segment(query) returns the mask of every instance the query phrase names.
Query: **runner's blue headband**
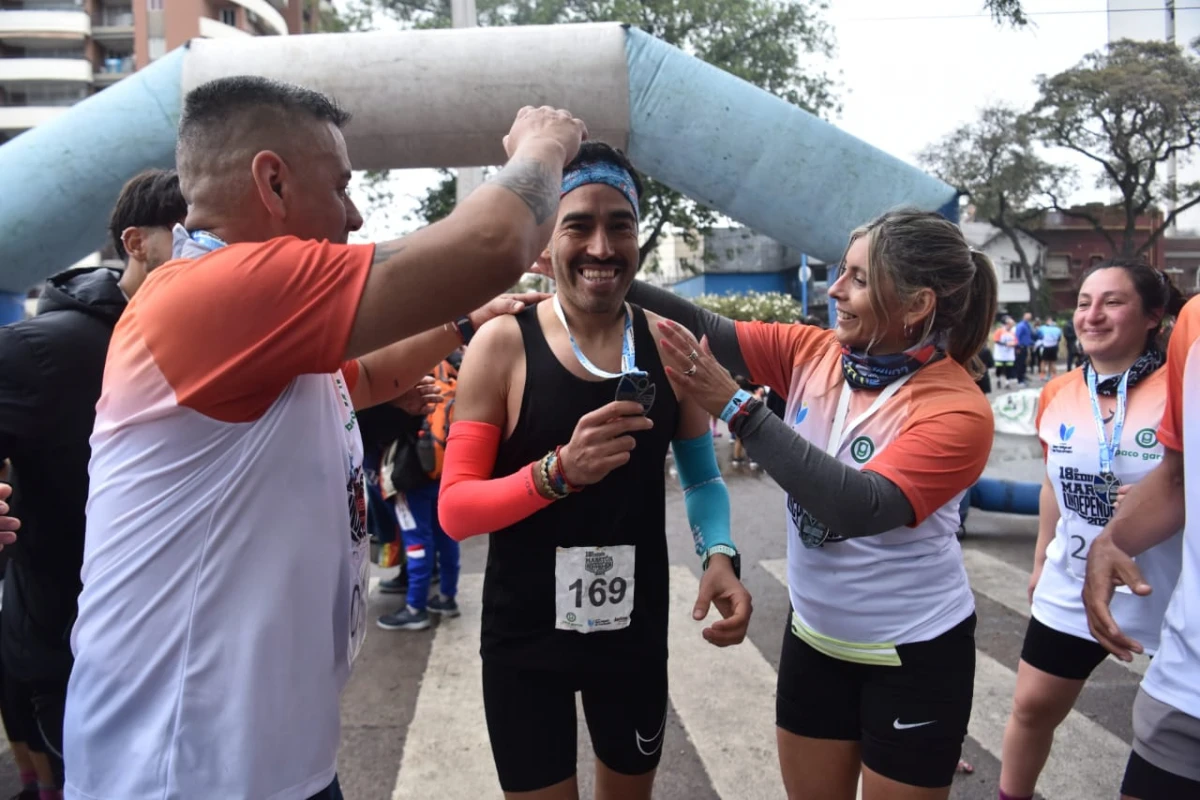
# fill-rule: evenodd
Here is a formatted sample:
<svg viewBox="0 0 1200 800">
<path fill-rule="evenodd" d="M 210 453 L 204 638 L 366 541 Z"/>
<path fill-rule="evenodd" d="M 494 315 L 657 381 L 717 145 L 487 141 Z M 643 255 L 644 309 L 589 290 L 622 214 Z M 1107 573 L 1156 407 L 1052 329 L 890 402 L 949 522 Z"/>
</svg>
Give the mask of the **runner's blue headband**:
<svg viewBox="0 0 1200 800">
<path fill-rule="evenodd" d="M 610 186 L 620 192 L 631 205 L 636 219 L 639 212 L 638 199 L 636 186 L 630 173 L 618 165 L 608 161 L 596 161 L 583 164 L 565 173 L 562 180 L 561 197 L 583 185 L 600 183 Z"/>
</svg>

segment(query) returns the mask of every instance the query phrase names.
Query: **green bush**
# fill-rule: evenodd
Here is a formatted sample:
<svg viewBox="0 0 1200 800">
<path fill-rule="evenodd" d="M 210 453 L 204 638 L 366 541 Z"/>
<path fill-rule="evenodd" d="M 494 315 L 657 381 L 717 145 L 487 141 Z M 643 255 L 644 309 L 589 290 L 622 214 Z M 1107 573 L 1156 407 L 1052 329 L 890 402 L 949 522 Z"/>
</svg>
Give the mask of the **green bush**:
<svg viewBox="0 0 1200 800">
<path fill-rule="evenodd" d="M 713 295 L 702 295 L 692 299 L 696 304 L 723 316 L 736 320 L 792 323 L 800 320 L 802 313 L 801 303 L 789 295 L 776 292 L 763 293 L 751 291 L 743 294 Z"/>
</svg>

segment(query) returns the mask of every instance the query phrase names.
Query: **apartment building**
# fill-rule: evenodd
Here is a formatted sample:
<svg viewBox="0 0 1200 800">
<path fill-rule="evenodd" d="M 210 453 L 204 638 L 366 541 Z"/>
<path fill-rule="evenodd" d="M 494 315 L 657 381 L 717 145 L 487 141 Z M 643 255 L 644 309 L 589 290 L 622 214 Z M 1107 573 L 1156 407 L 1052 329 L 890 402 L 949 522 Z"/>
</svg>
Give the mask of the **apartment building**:
<svg viewBox="0 0 1200 800">
<path fill-rule="evenodd" d="M 319 29 L 321 13 L 330 10 L 329 0 L 0 0 L 0 144 L 64 111 L 68 107 L 118 81 L 194 37 L 208 38 L 306 33 Z"/>
</svg>

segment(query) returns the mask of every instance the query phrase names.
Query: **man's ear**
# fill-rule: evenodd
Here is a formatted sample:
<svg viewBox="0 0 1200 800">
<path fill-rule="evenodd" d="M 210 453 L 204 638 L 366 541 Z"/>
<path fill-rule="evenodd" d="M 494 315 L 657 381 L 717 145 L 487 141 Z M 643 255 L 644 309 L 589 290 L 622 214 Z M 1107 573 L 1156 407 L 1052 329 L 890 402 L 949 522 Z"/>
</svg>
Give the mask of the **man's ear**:
<svg viewBox="0 0 1200 800">
<path fill-rule="evenodd" d="M 271 216 L 281 220 L 286 218 L 286 205 L 283 198 L 283 184 L 289 176 L 288 166 L 281 157 L 268 149 L 255 154 L 251 167 L 256 192 L 261 202 Z"/>
<path fill-rule="evenodd" d="M 554 276 L 552 262 L 549 247 L 546 247 L 538 257 L 530 271 L 553 279 Z"/>
<path fill-rule="evenodd" d="M 123 230 L 121 236 L 121 240 L 125 250 L 130 257 L 142 262 L 146 262 L 145 241 L 145 237 L 142 229 L 136 226 L 130 226 Z"/>
</svg>

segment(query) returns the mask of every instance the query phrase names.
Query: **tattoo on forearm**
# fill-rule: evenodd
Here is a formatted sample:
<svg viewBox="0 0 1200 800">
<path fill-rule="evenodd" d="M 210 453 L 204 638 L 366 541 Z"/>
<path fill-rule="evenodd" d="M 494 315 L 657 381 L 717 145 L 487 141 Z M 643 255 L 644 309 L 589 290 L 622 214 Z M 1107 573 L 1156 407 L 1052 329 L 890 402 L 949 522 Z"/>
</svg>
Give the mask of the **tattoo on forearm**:
<svg viewBox="0 0 1200 800">
<path fill-rule="evenodd" d="M 538 225 L 543 224 L 556 211 L 560 192 L 560 186 L 551 168 L 539 161 L 531 159 L 513 160 L 493 178 L 492 182 L 513 192 L 525 202 L 532 212 Z"/>
<path fill-rule="evenodd" d="M 378 265 L 388 260 L 405 249 L 405 243 L 401 240 L 392 240 L 392 241 L 377 243 L 375 247 L 374 255 L 372 265 Z"/>
</svg>

